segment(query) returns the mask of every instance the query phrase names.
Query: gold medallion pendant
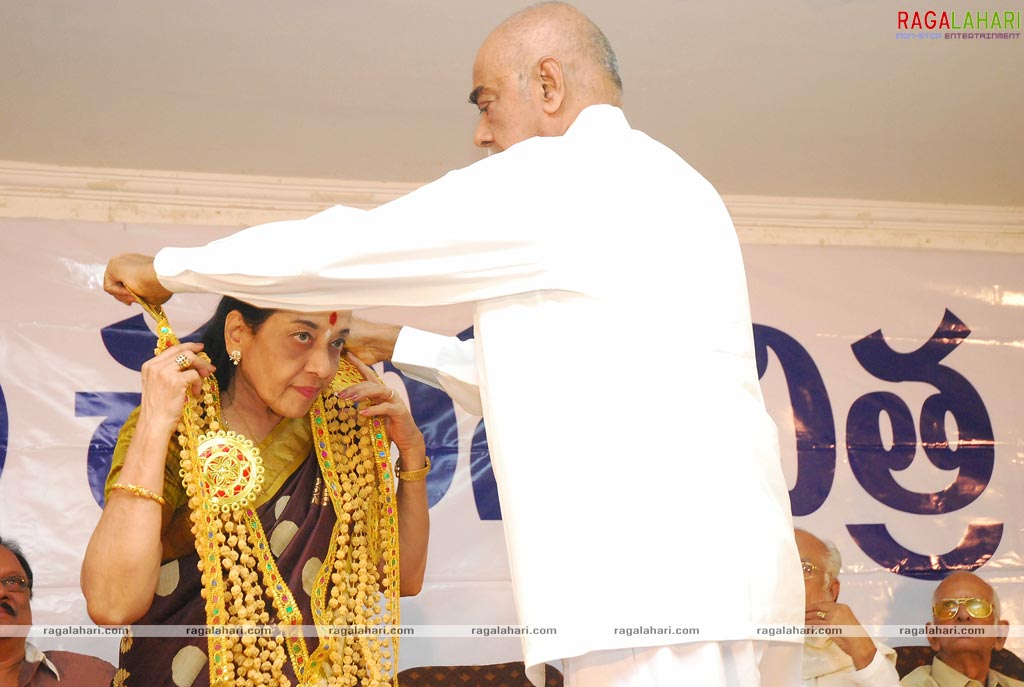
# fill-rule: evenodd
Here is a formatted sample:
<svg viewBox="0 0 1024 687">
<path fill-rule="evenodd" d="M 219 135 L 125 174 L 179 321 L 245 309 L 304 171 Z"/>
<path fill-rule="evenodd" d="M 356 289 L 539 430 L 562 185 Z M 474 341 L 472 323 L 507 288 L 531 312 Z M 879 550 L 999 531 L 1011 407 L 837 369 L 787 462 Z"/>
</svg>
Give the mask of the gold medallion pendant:
<svg viewBox="0 0 1024 687">
<path fill-rule="evenodd" d="M 234 432 L 221 429 L 198 436 L 196 454 L 199 461 L 199 485 L 212 505 L 224 511 L 235 510 L 254 502 L 262 490 L 264 471 L 259 450 L 252 441 Z"/>
</svg>

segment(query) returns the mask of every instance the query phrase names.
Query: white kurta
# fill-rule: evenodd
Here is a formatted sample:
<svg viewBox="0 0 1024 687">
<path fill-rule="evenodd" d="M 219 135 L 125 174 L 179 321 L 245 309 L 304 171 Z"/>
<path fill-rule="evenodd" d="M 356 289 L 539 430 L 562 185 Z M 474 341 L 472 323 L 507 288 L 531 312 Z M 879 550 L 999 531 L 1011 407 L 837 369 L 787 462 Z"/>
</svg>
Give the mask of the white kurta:
<svg viewBox="0 0 1024 687">
<path fill-rule="evenodd" d="M 804 647 L 802 667 L 802 687 L 899 687 L 900 679 L 896 669 L 896 655 L 893 649 L 879 642 L 875 642 L 876 653 L 871 662 L 861 670 L 856 670 L 850 657 L 831 641 L 823 646 L 809 642 Z"/>
<path fill-rule="evenodd" d="M 527 140 L 369 212 L 337 207 L 305 220 L 260 225 L 199 249 L 163 249 L 154 262 L 161 281 L 173 291 L 204 290 L 230 294 L 262 306 L 309 310 L 380 305 L 415 306 L 474 301 L 476 370 L 508 543 L 519 621 L 531 627 L 558 627 L 559 634 L 523 638 L 527 666 L 600 649 L 751 638 L 755 623 L 803 623 L 804 593 L 774 426 L 764 407 L 755 367 L 746 283 L 738 241 L 726 208 L 714 188 L 674 152 L 629 126 L 619 108 L 602 105 L 585 109 L 564 136 Z M 697 626 L 701 635 L 615 634 L 611 627 Z"/>
</svg>

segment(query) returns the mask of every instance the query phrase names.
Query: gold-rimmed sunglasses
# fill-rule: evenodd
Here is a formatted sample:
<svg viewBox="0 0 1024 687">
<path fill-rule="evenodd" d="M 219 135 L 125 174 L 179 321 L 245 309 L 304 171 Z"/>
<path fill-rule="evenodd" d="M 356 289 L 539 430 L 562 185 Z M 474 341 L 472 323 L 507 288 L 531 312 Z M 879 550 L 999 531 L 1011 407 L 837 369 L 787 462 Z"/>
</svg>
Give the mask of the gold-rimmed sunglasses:
<svg viewBox="0 0 1024 687">
<path fill-rule="evenodd" d="M 993 611 L 993 606 L 991 602 L 982 598 L 972 597 L 970 598 L 955 598 L 943 599 L 935 603 L 932 608 L 935 619 L 940 620 L 948 620 L 956 617 L 962 605 L 970 616 L 977 619 L 989 618 Z"/>
<path fill-rule="evenodd" d="M 808 579 L 814 575 L 815 571 L 820 570 L 819 566 L 815 565 L 807 560 L 801 560 L 801 565 L 804 577 Z"/>
</svg>

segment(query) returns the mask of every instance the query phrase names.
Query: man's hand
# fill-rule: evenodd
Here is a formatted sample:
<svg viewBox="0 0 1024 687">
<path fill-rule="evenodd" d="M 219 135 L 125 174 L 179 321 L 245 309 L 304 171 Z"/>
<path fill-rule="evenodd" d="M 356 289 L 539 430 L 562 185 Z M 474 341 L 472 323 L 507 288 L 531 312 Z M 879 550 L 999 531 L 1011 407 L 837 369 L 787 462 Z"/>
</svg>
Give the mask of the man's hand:
<svg viewBox="0 0 1024 687">
<path fill-rule="evenodd" d="M 850 656 L 856 670 L 861 670 L 871 663 L 876 653 L 876 648 L 873 641 L 868 636 L 850 608 L 845 604 L 829 602 L 810 603 L 806 608 L 805 615 L 805 624 L 809 626 L 840 626 L 847 630 L 846 635 L 830 637 L 841 650 Z"/>
<path fill-rule="evenodd" d="M 153 265 L 153 257 L 139 254 L 124 254 L 113 257 L 108 263 L 104 276 L 104 290 L 123 303 L 131 305 L 136 300 L 128 290 L 129 289 L 147 302 L 156 305 L 166 302 L 173 294 L 160 284 Z"/>
<path fill-rule="evenodd" d="M 378 362 L 391 360 L 401 327 L 397 325 L 383 324 L 362 319 L 353 314 L 350 325 L 350 332 L 345 343 L 345 348 L 367 365 L 372 365 Z"/>
</svg>

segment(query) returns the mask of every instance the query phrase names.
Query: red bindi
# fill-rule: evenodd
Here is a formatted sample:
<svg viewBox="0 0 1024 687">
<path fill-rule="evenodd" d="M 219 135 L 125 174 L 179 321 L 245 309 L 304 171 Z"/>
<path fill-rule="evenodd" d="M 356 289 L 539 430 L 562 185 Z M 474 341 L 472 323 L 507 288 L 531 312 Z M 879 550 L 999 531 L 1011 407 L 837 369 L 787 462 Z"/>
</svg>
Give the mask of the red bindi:
<svg viewBox="0 0 1024 687">
<path fill-rule="evenodd" d="M 337 320 L 337 313 L 335 312 L 331 312 L 329 318 L 329 323 L 332 325 L 336 324 Z"/>
</svg>

